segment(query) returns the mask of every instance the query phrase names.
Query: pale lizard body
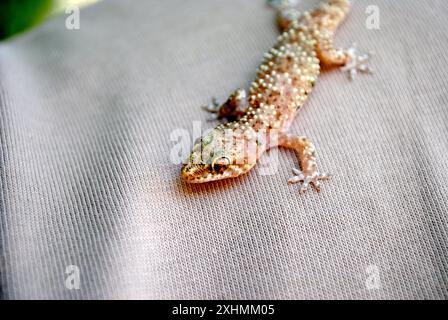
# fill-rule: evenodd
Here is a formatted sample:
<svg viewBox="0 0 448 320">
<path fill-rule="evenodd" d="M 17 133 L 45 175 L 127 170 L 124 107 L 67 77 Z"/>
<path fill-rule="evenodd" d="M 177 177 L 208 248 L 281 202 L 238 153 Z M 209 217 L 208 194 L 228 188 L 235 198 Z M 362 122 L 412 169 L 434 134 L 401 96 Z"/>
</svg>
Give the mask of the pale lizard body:
<svg viewBox="0 0 448 320">
<path fill-rule="evenodd" d="M 239 176 L 249 171 L 265 151 L 273 147 L 280 146 L 294 149 L 298 154 L 302 171 L 294 169 L 295 176 L 289 180 L 290 183 L 303 182 L 300 192 L 305 192 L 310 184 L 319 192 L 319 180 L 327 179 L 329 175 L 318 172 L 314 146 L 306 137 L 294 136 L 286 133 L 297 113 L 310 93 L 320 72 L 321 66 L 345 66 L 349 63 L 352 76 L 358 71 L 370 71 L 363 63 L 368 57 L 357 58 L 353 52 L 333 48 L 332 41 L 334 31 L 349 11 L 349 0 L 331 0 L 311 12 L 295 16 L 289 9 L 279 12 L 279 25 L 283 32 L 279 37 L 277 44 L 267 53 L 250 88 L 248 98 L 245 91 L 241 89 L 236 90 L 224 104 L 219 107 L 216 103 L 208 110 L 217 113 L 217 118 L 226 118 L 234 121 L 219 125 L 195 144 L 187 164 L 183 166 L 181 174 L 184 180 L 191 183 L 199 183 Z"/>
</svg>

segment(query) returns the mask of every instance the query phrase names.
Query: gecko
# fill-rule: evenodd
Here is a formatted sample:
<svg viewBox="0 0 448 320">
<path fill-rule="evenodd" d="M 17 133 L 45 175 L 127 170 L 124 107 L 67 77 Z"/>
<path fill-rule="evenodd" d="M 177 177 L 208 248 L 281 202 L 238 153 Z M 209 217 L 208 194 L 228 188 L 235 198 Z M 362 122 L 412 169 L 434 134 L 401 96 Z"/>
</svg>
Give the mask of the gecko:
<svg viewBox="0 0 448 320">
<path fill-rule="evenodd" d="M 294 176 L 287 181 L 291 184 L 301 183 L 299 190 L 302 194 L 311 188 L 319 192 L 321 188 L 320 181 L 329 179 L 331 175 L 318 170 L 315 147 L 308 137 L 290 134 L 288 130 L 296 115 L 310 94 L 322 69 L 338 67 L 348 72 L 352 80 L 358 72 L 369 73 L 373 71 L 365 64 L 370 57 L 368 53 L 359 54 L 355 46 L 346 49 L 336 48 L 333 43 L 335 31 L 349 12 L 350 4 L 349 0 L 328 0 L 312 10 L 301 13 L 286 0 L 281 1 L 276 7 L 278 9 L 277 20 L 281 33 L 274 47 L 266 53 L 248 92 L 243 89 L 236 89 L 223 104 L 219 104 L 215 99 L 205 109 L 215 114 L 215 118 L 225 120 L 195 142 L 191 153 L 181 170 L 181 178 L 188 183 L 201 183 L 237 177 L 249 172 L 255 165 L 263 153 L 274 147 L 283 147 L 293 149 L 298 155 L 300 169 L 293 168 Z"/>
</svg>

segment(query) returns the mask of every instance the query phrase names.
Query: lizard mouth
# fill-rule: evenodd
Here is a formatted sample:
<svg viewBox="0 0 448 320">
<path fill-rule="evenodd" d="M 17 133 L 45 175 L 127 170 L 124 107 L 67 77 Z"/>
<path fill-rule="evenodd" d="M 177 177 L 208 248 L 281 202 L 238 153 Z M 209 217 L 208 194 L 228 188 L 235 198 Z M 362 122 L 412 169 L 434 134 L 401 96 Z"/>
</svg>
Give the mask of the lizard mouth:
<svg viewBox="0 0 448 320">
<path fill-rule="evenodd" d="M 218 170 L 213 170 L 210 164 L 184 164 L 181 171 L 181 176 L 183 180 L 189 183 L 200 183 L 219 180 L 237 176 L 242 172 L 233 166 L 228 166 L 225 168 L 223 167 Z"/>
</svg>

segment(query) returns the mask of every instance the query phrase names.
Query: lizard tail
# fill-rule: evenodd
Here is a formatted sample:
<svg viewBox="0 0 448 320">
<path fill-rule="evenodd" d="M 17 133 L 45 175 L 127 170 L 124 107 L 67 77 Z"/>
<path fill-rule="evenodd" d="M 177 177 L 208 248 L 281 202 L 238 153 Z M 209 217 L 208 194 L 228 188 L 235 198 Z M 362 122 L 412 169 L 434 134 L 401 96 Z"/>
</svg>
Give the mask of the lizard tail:
<svg viewBox="0 0 448 320">
<path fill-rule="evenodd" d="M 328 0 L 312 11 L 303 13 L 298 10 L 297 5 L 300 2 L 296 0 L 279 0 L 275 1 L 271 0 L 268 2 L 277 10 L 278 14 L 277 18 L 278 24 L 282 32 L 288 30 L 294 22 L 309 18 L 313 19 L 319 25 L 321 29 L 326 29 L 331 32 L 335 30 L 344 19 L 350 8 L 350 0 Z"/>
<path fill-rule="evenodd" d="M 348 13 L 350 9 L 350 0 L 330 0 L 326 3 L 322 4 L 315 10 L 311 14 L 312 17 L 317 20 L 318 25 L 319 24 L 321 29 L 325 29 L 331 32 L 335 31 L 342 22 Z"/>
</svg>

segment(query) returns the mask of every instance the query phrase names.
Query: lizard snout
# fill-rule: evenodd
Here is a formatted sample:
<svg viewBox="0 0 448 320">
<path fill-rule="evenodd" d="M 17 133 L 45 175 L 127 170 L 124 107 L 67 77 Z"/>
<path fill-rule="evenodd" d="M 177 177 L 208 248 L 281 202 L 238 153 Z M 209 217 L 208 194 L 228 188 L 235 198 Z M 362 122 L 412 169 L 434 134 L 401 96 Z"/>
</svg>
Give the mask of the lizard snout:
<svg viewBox="0 0 448 320">
<path fill-rule="evenodd" d="M 193 182 L 197 181 L 209 172 L 207 170 L 205 165 L 199 164 L 193 164 L 189 163 L 183 165 L 181 171 L 181 178 L 187 182 Z"/>
</svg>

